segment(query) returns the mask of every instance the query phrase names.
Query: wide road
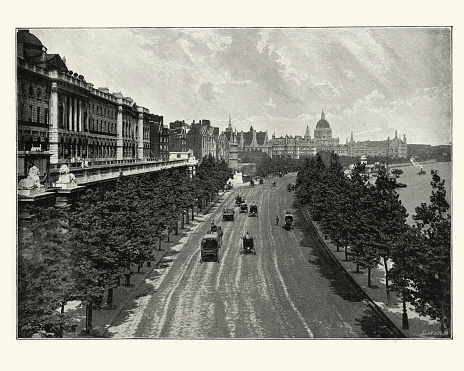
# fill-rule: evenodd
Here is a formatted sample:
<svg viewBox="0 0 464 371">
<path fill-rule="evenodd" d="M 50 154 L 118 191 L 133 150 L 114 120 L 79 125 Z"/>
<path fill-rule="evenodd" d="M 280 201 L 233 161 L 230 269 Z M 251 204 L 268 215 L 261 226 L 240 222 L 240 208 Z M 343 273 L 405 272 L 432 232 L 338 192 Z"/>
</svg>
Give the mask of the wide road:
<svg viewBox="0 0 464 371">
<path fill-rule="evenodd" d="M 193 233 L 189 233 L 180 244 L 174 246 L 159 269 L 155 269 L 149 279 L 156 288 L 156 293 L 139 298 L 133 305 L 122 313 L 108 330 L 108 335 L 115 337 L 132 338 L 214 339 L 223 338 L 278 339 L 289 338 L 336 338 L 393 337 L 394 335 L 341 270 L 335 265 L 311 230 L 293 207 L 294 192 L 287 192 L 286 185 L 295 180 L 295 176 L 276 179 L 277 187 L 271 187 L 270 182 L 250 188 L 246 186 L 237 187 L 225 196 L 223 204 L 211 211 Z M 200 240 L 213 219 L 224 229 L 223 247 L 220 252 L 220 263 L 210 262 L 200 263 Z M 236 212 L 234 222 L 221 222 L 222 206 L 233 206 L 236 193 L 245 196 L 247 203 L 255 202 L 258 206 L 259 216 L 255 218 Z M 239 255 L 241 239 L 246 230 L 254 236 L 257 255 Z M 286 210 L 293 212 L 295 217 L 294 229 L 287 231 L 281 227 Z M 278 227 L 275 221 L 277 214 L 281 219 Z"/>
</svg>

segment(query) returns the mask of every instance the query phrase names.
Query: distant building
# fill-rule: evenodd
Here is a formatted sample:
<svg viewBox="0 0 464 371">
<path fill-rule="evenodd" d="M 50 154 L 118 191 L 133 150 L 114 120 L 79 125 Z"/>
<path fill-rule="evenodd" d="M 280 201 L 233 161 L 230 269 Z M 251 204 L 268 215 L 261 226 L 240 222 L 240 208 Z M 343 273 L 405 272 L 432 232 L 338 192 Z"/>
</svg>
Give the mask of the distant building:
<svg viewBox="0 0 464 371">
<path fill-rule="evenodd" d="M 228 164 L 229 166 L 232 170 L 236 170 L 238 163 L 238 146 L 237 133 L 232 128 L 230 116 L 229 117 L 229 121 L 228 126 L 224 132 L 224 134 L 228 140 L 229 152 Z"/>
<path fill-rule="evenodd" d="M 187 139 L 187 144 L 188 148 L 192 150 L 193 154 L 198 161 L 202 160 L 204 156 L 208 156 L 210 154 L 216 158 L 216 143 L 214 129 L 211 125 L 210 120 L 201 120 L 197 123 L 193 122 L 190 126 L 190 128 L 186 135 Z"/>
<path fill-rule="evenodd" d="M 150 117 L 150 122 L 152 127 L 150 140 L 154 158 L 165 161 L 169 160 L 169 138 L 170 140 L 169 130 L 163 123 L 163 116 L 151 114 Z"/>
<path fill-rule="evenodd" d="M 271 144 L 268 137 L 267 131 L 265 132 L 262 131 L 258 132 L 251 126 L 249 131 L 245 132 L 241 131 L 238 135 L 238 152 L 242 154 L 249 151 L 260 151 L 266 154 L 270 155 Z"/>
<path fill-rule="evenodd" d="M 371 157 L 386 157 L 388 152 L 389 158 L 405 158 L 408 156 L 407 151 L 407 146 L 406 137 L 404 134 L 403 139 L 398 138 L 397 132 L 395 129 L 395 137 L 392 139 L 388 139 L 380 141 L 360 141 L 356 142 L 353 138 L 353 134 L 351 134 L 351 139 L 348 144 L 349 150 L 349 156 L 354 157 L 358 157 L 364 155 Z"/>
<path fill-rule="evenodd" d="M 339 142 L 339 138 L 333 138 L 329 122 L 325 118 L 324 110 L 322 111 L 321 118 L 317 123 L 314 132 L 314 138 L 311 138 L 308 125 L 303 137 L 299 136 L 288 136 L 277 138 L 273 135 L 270 144 L 270 152 L 272 157 L 285 157 L 300 158 L 304 156 L 310 156 L 322 151 L 332 152 L 342 156 L 360 157 L 361 156 L 386 156 L 388 149 L 390 158 L 402 158 L 407 157 L 407 145 L 405 135 L 402 139 L 398 138 L 396 130 L 394 139 L 379 141 L 354 141 L 352 133 L 351 140 L 342 145 Z"/>
<path fill-rule="evenodd" d="M 184 121 L 180 121 L 176 121 L 169 124 L 169 133 L 170 137 L 169 142 L 169 147 L 171 152 L 188 152 L 187 139 L 187 125 Z"/>
</svg>

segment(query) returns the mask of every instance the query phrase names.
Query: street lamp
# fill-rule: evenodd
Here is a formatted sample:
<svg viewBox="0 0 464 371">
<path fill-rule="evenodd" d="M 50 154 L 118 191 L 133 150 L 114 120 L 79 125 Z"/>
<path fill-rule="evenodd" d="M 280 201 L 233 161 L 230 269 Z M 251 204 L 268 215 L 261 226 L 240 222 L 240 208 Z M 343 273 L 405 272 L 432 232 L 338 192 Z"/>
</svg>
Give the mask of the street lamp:
<svg viewBox="0 0 464 371">
<path fill-rule="evenodd" d="M 408 316 L 406 306 L 406 301 L 403 292 L 403 305 L 402 322 L 402 329 L 408 330 L 409 328 Z"/>
</svg>

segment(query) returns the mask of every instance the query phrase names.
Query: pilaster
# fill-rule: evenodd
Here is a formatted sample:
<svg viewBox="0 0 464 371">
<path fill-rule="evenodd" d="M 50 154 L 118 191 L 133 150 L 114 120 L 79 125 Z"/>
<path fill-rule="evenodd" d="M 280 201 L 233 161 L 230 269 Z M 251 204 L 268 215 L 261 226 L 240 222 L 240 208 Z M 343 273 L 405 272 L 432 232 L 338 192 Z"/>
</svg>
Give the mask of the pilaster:
<svg viewBox="0 0 464 371">
<path fill-rule="evenodd" d="M 142 160 L 144 156 L 143 151 L 143 107 L 137 107 L 138 113 L 137 134 L 136 132 L 137 144 L 137 158 Z"/>
<path fill-rule="evenodd" d="M 122 136 L 123 128 L 123 117 L 122 98 L 118 98 L 117 119 L 117 145 L 116 156 L 117 160 L 122 160 L 123 158 L 123 134 Z"/>
<path fill-rule="evenodd" d="M 58 129 L 58 88 L 56 82 L 52 82 L 49 105 L 49 118 L 50 122 L 49 141 L 49 149 L 51 153 L 50 162 L 52 164 L 58 164 L 58 146 L 59 142 Z"/>
</svg>

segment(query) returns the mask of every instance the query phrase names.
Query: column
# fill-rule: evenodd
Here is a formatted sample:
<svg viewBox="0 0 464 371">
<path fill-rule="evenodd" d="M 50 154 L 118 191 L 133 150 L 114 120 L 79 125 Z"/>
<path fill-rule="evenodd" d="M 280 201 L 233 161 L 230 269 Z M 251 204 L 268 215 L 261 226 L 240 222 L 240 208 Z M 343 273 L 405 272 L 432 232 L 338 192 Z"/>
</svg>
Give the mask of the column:
<svg viewBox="0 0 464 371">
<path fill-rule="evenodd" d="M 117 160 L 122 160 L 123 158 L 123 137 L 122 133 L 123 125 L 123 117 L 122 98 L 118 98 L 117 118 L 117 143 L 116 156 Z"/>
<path fill-rule="evenodd" d="M 62 128 L 67 128 L 67 119 L 68 111 L 67 100 L 67 96 L 65 95 L 63 95 L 62 102 L 63 107 L 62 118 Z"/>
<path fill-rule="evenodd" d="M 83 101 L 79 100 L 79 105 L 78 103 L 79 110 L 78 131 L 83 131 L 83 117 L 82 102 Z"/>
<path fill-rule="evenodd" d="M 56 82 L 52 82 L 49 105 L 49 117 L 50 121 L 49 142 L 49 146 L 51 154 L 50 161 L 51 164 L 58 164 L 58 149 L 59 145 L 58 126 L 58 90 Z"/>
<path fill-rule="evenodd" d="M 74 98 L 73 107 L 73 124 L 72 129 L 73 131 L 77 131 L 78 122 L 77 115 L 78 109 L 77 100 L 78 99 Z"/>
<path fill-rule="evenodd" d="M 68 113 L 68 121 L 67 130 L 70 131 L 72 130 L 72 124 L 73 112 L 72 101 L 72 97 L 67 97 Z"/>
<path fill-rule="evenodd" d="M 144 158 L 143 147 L 143 107 L 137 107 L 138 113 L 137 134 L 136 133 L 137 147 L 137 158 L 140 160 Z"/>
</svg>

